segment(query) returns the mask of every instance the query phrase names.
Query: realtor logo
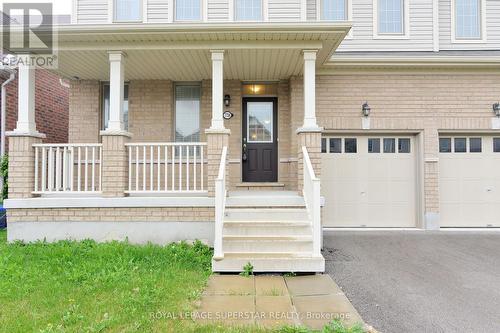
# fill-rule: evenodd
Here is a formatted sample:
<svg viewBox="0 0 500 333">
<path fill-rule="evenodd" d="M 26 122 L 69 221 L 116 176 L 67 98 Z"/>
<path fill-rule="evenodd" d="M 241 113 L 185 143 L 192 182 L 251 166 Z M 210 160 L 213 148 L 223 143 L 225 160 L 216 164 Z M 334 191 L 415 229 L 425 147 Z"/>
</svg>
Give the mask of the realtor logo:
<svg viewBox="0 0 500 333">
<path fill-rule="evenodd" d="M 30 66 L 35 66 L 47 68 L 57 68 L 57 57 L 55 53 L 55 48 L 57 36 L 53 23 L 53 7 L 52 3 L 4 3 L 2 10 L 2 43 L 3 53 L 1 59 L 1 63 L 5 66 L 16 68 L 20 63 Z"/>
<path fill-rule="evenodd" d="M 52 3 L 4 3 L 3 8 L 3 49 L 16 54 L 24 53 L 25 54 L 52 54 L 54 45 L 53 30 L 53 26 Z"/>
</svg>

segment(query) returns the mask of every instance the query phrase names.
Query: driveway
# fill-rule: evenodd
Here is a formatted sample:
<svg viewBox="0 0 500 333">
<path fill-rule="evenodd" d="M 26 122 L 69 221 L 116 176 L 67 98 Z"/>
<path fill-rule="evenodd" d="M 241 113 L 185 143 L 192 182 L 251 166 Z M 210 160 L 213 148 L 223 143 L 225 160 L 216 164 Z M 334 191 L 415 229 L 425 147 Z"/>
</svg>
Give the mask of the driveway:
<svg viewBox="0 0 500 333">
<path fill-rule="evenodd" d="M 367 323 L 384 333 L 419 332 L 500 332 L 500 231 L 441 231 L 437 232 L 423 231 L 326 231 L 324 235 L 326 270 L 341 288 Z"/>
</svg>

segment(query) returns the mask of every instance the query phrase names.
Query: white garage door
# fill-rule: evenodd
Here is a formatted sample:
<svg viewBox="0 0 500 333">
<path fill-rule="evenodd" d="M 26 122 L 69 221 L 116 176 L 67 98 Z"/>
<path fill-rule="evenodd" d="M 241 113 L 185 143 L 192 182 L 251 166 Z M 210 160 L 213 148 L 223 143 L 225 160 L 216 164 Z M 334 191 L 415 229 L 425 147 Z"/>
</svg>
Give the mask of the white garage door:
<svg viewBox="0 0 500 333">
<path fill-rule="evenodd" d="M 439 140 L 440 151 L 439 158 L 440 167 L 439 171 L 440 211 L 440 223 L 442 227 L 485 227 L 489 226 L 500 227 L 500 137 L 484 136 L 441 136 Z"/>
<path fill-rule="evenodd" d="M 323 224 L 327 227 L 416 227 L 416 153 L 415 136 L 378 136 L 352 136 L 324 137 L 322 141 L 322 167 L 321 182 L 322 194 L 325 198 L 325 205 L 323 209 Z"/>
</svg>

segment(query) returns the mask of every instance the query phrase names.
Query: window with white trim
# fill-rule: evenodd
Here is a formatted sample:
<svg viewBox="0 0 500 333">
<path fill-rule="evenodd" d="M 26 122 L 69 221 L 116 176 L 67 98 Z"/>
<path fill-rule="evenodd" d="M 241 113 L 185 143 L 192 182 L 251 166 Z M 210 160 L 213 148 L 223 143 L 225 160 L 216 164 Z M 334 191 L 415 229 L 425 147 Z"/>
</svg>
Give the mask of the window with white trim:
<svg viewBox="0 0 500 333">
<path fill-rule="evenodd" d="M 451 0 L 454 1 L 455 28 L 455 39 L 481 39 L 481 0 Z"/>
<path fill-rule="evenodd" d="M 115 21 L 126 22 L 134 22 L 142 20 L 142 0 L 114 0 L 114 17 Z"/>
<path fill-rule="evenodd" d="M 102 118 L 101 125 L 103 130 L 107 128 L 108 126 L 110 114 L 110 87 L 109 83 L 102 84 L 102 113 L 101 111 Z M 129 92 L 129 86 L 126 82 L 124 85 L 124 90 L 123 113 L 123 118 L 124 126 L 125 130 L 128 130 L 129 106 L 128 96 Z"/>
<path fill-rule="evenodd" d="M 176 0 L 175 5 L 175 19 L 179 21 L 197 21 L 201 20 L 201 0 Z"/>
<path fill-rule="evenodd" d="M 180 84 L 175 86 L 175 142 L 200 142 L 200 116 L 201 94 L 201 86 L 198 84 L 190 84 L 188 85 Z"/>
<path fill-rule="evenodd" d="M 407 0 L 374 0 L 378 2 L 378 11 L 377 15 L 378 23 L 378 34 L 405 34 L 404 27 L 405 9 L 405 5 L 404 1 L 409 1 Z"/>
<path fill-rule="evenodd" d="M 235 0 L 235 16 L 237 21 L 258 21 L 262 20 L 262 0 Z"/>
<path fill-rule="evenodd" d="M 322 20 L 336 21 L 343 20 L 347 20 L 347 0 L 322 0 L 321 7 L 321 16 Z"/>
</svg>

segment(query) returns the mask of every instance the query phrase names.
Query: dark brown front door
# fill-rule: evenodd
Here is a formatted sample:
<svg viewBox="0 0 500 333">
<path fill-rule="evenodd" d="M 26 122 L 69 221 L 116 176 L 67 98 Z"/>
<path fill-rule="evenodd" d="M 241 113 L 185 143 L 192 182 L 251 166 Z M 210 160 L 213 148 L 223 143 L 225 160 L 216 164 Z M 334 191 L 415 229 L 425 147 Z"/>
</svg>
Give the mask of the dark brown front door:
<svg viewBox="0 0 500 333">
<path fill-rule="evenodd" d="M 277 142 L 277 98 L 243 98 L 243 127 L 242 131 L 243 135 L 242 159 L 243 169 L 243 182 L 277 182 L 277 176 L 278 159 Z"/>
</svg>

